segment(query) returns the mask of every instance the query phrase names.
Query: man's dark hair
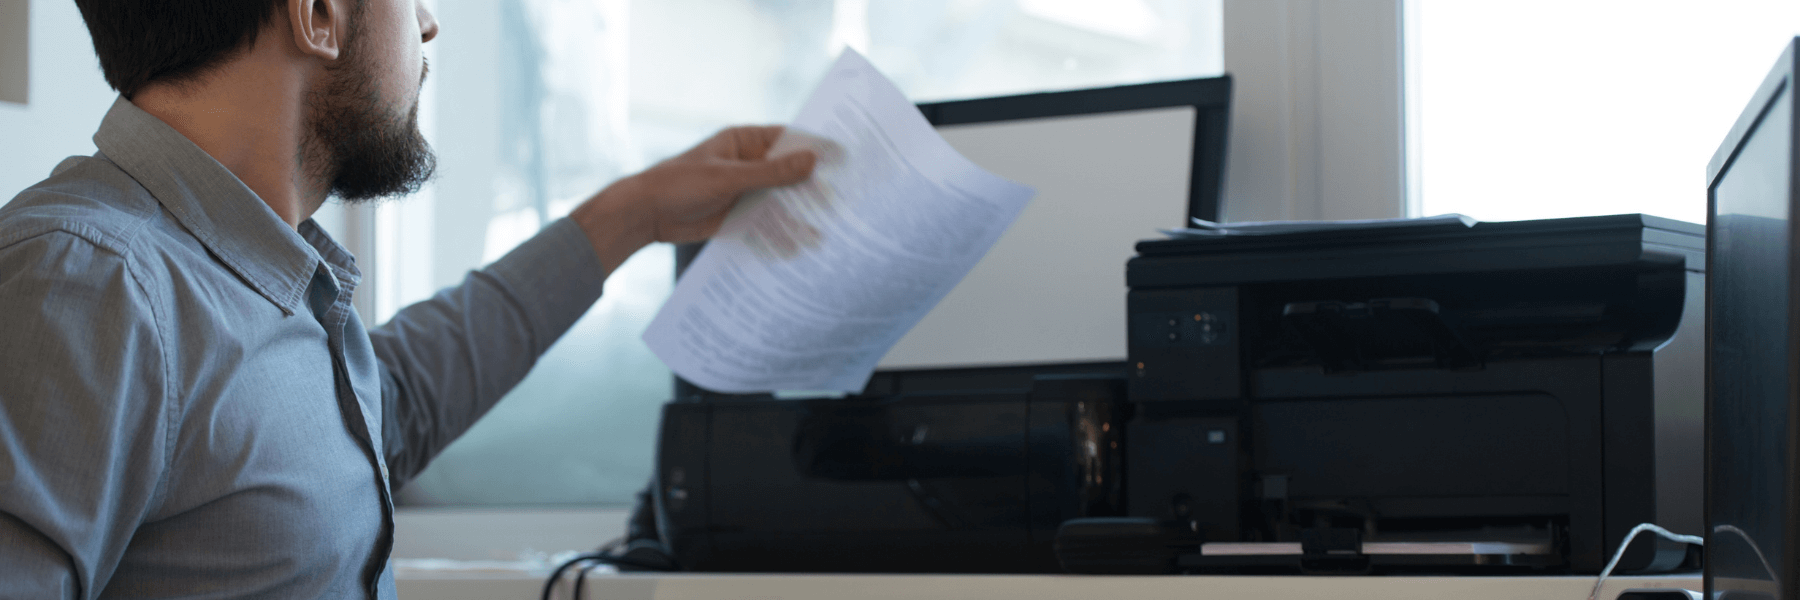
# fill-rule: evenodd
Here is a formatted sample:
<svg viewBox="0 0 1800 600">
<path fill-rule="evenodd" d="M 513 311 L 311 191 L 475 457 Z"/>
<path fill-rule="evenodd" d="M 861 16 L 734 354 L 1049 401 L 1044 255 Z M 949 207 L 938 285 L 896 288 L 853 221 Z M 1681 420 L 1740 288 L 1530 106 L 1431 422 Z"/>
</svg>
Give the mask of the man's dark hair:
<svg viewBox="0 0 1800 600">
<path fill-rule="evenodd" d="M 105 80 L 126 98 L 130 98 L 145 85 L 153 81 L 180 82 L 192 81 L 253 45 L 261 28 L 272 20 L 286 4 L 286 0 L 75 0 L 90 32 Z"/>
</svg>

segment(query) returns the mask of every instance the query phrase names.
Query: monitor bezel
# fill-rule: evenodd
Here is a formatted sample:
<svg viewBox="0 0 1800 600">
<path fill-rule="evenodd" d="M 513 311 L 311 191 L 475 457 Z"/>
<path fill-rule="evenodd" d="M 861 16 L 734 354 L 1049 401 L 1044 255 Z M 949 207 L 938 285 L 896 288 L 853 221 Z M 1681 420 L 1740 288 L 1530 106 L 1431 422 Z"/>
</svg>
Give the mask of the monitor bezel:
<svg viewBox="0 0 1800 600">
<path fill-rule="evenodd" d="M 1221 76 L 1086 89 L 1032 93 L 984 98 L 922 103 L 917 106 L 933 126 L 961 125 L 1056 117 L 1064 117 L 1190 106 L 1195 110 L 1187 217 L 1217 222 L 1221 211 L 1231 116 L 1232 77 L 1226 74 Z M 1171 227 L 1186 227 L 1188 222 L 1170 224 Z M 1218 133 L 1207 136 L 1209 128 Z"/>
<path fill-rule="evenodd" d="M 1747 139 L 1763 122 L 1782 95 L 1800 92 L 1793 88 L 1800 77 L 1796 69 L 1796 54 L 1800 49 L 1800 36 L 1790 41 L 1709 162 L 1707 169 L 1707 274 L 1721 273 L 1717 266 L 1718 185 L 1737 160 Z M 1709 276 L 1706 294 L 1707 325 L 1705 418 L 1708 425 L 1705 431 L 1706 465 L 1704 514 L 1708 544 L 1703 583 L 1705 595 L 1715 597 L 1715 561 L 1711 554 L 1716 541 L 1713 506 L 1718 489 L 1714 464 L 1715 417 L 1715 357 L 1712 339 L 1717 311 L 1713 277 Z M 1784 485 L 1786 510 L 1789 516 L 1781 536 L 1784 556 L 1788 557 L 1790 564 L 1773 565 L 1780 585 L 1780 597 L 1800 600 L 1800 566 L 1791 564 L 1793 557 L 1800 556 L 1800 511 L 1795 510 L 1800 499 L 1800 473 L 1790 472 Z M 1800 266 L 1800 168 L 1789 168 L 1788 263 Z M 1800 365 L 1800 315 L 1800 276 L 1788 273 L 1788 348 L 1787 365 Z M 1784 451 L 1791 459 L 1800 456 L 1800 410 L 1789 410 Z M 1800 158 L 1800 118 L 1795 118 L 1789 127 L 1789 157 Z M 1790 370 L 1787 383 L 1789 406 L 1800 407 L 1800 379 Z M 1800 98 L 1795 98 L 1794 111 L 1800 114 Z"/>
</svg>

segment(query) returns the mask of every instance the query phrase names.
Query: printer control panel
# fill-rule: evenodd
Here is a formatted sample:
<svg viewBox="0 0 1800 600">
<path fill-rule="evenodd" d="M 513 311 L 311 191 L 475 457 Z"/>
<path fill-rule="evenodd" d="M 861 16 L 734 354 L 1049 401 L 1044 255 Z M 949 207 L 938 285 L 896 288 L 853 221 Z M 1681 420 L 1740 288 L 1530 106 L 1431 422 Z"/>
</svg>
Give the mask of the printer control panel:
<svg viewBox="0 0 1800 600">
<path fill-rule="evenodd" d="M 1239 325 L 1237 319 L 1238 292 L 1236 286 L 1196 289 L 1132 291 L 1128 301 L 1130 395 L 1132 401 L 1231 399 L 1241 397 L 1239 370 Z M 1218 365 L 1222 368 L 1195 369 L 1196 364 Z"/>
</svg>

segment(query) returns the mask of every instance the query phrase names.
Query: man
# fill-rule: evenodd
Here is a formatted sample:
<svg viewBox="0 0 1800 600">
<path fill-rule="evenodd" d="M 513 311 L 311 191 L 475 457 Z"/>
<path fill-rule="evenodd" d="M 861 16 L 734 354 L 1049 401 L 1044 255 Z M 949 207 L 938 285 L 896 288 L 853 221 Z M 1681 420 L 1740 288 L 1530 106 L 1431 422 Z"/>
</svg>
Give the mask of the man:
<svg viewBox="0 0 1800 600">
<path fill-rule="evenodd" d="M 426 70 L 420 46 L 437 35 L 437 23 L 416 0 L 78 0 L 106 78 L 121 94 L 94 137 L 99 153 L 67 160 L 0 210 L 0 598 L 184 597 L 391 597 L 392 493 L 488 409 L 599 296 L 605 276 L 638 249 L 654 241 L 696 241 L 711 235 L 741 192 L 802 181 L 812 169 L 813 156 L 764 157 L 779 128 L 731 128 L 679 156 L 613 184 L 500 260 L 368 332 L 349 303 L 360 276 L 352 258 L 308 219 L 330 195 L 353 202 L 415 191 L 435 164 L 415 123 L 418 89 Z"/>
</svg>

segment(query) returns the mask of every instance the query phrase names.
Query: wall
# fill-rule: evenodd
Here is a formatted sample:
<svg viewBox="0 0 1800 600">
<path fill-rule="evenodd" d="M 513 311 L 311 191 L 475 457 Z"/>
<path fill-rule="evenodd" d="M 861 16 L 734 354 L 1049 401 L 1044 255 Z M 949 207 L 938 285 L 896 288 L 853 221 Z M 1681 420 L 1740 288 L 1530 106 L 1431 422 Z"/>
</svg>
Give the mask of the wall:
<svg viewBox="0 0 1800 600">
<path fill-rule="evenodd" d="M 28 50 L 30 37 L 29 32 L 29 0 L 0 0 L 0 102 L 25 103 L 28 97 Z"/>
<path fill-rule="evenodd" d="M 1301 219 L 1331 220 L 1403 217 L 1406 211 L 1405 132 L 1403 97 L 1402 0 L 1225 0 L 1224 58 L 1226 70 L 1234 76 L 1233 118 L 1222 213 L 1231 222 Z"/>
<path fill-rule="evenodd" d="M 48 176 L 52 168 L 66 156 L 91 154 L 95 151 L 91 137 L 116 95 L 105 83 L 98 68 L 86 28 L 73 1 L 67 0 L 0 0 L 9 6 L 0 12 L 0 20 L 19 10 L 13 3 L 29 3 L 29 30 L 28 99 L 24 104 L 0 100 L 0 201 L 9 201 L 16 193 Z M 14 25 L 0 25 L 0 35 Z"/>
</svg>

